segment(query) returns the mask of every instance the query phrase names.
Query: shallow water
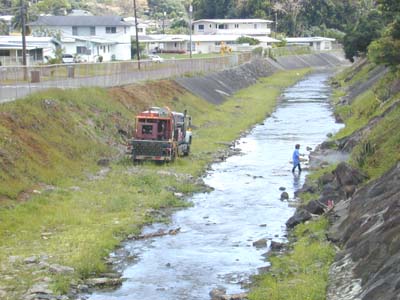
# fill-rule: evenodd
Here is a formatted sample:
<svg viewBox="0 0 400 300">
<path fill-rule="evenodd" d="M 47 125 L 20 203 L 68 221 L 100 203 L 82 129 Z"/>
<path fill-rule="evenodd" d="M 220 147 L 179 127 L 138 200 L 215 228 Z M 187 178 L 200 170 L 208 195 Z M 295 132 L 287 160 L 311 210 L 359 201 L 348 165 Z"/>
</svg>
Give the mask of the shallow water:
<svg viewBox="0 0 400 300">
<path fill-rule="evenodd" d="M 195 203 L 193 207 L 175 213 L 168 228 L 181 228 L 181 232 L 173 236 L 165 236 L 147 240 L 130 242 L 125 245 L 125 250 L 139 259 L 123 272 L 123 276 L 126 280 L 120 289 L 110 292 L 101 292 L 90 295 L 91 300 L 107 299 L 176 300 L 181 299 L 202 300 L 210 299 L 209 292 L 217 286 L 226 287 L 228 293 L 243 292 L 242 283 L 248 282 L 250 276 L 257 273 L 257 269 L 269 264 L 262 255 L 268 251 L 268 247 L 259 249 L 253 246 L 253 242 L 266 237 L 270 246 L 270 240 L 285 241 L 285 222 L 295 211 L 287 203 L 280 201 L 280 187 L 285 187 L 293 201 L 294 193 L 304 182 L 306 171 L 298 175 L 292 175 L 290 162 L 295 143 L 302 144 L 301 153 L 307 154 L 306 146 L 314 148 L 325 139 L 327 133 L 336 131 L 342 126 L 335 123 L 328 101 L 330 90 L 326 82 L 330 73 L 315 73 L 282 92 L 282 99 L 275 112 L 261 125 L 256 126 L 249 135 L 239 140 L 236 147 L 242 149 L 243 155 L 234 156 L 221 163 L 214 164 L 204 180 L 210 186 L 214 188 L 213 192 L 196 194 L 189 200 Z M 144 232 L 153 232 L 159 229 L 160 224 L 145 228 Z"/>
</svg>

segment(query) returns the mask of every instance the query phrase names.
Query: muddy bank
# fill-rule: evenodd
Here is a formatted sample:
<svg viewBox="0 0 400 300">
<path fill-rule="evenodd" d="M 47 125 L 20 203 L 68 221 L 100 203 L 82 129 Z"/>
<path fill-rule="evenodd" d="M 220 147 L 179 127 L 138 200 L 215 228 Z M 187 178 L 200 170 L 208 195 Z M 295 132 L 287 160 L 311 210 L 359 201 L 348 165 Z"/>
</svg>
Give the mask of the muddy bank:
<svg viewBox="0 0 400 300">
<path fill-rule="evenodd" d="M 280 70 L 289 70 L 312 67 L 313 68 L 330 68 L 337 67 L 344 64 L 343 56 L 339 53 L 319 53 L 315 54 L 277 57 L 276 59 L 256 59 L 251 62 L 245 64 L 231 69 L 203 76 L 184 77 L 175 79 L 176 82 L 194 94 L 214 104 L 220 104 L 235 92 L 256 83 L 257 79 L 261 77 L 266 77 Z"/>
</svg>

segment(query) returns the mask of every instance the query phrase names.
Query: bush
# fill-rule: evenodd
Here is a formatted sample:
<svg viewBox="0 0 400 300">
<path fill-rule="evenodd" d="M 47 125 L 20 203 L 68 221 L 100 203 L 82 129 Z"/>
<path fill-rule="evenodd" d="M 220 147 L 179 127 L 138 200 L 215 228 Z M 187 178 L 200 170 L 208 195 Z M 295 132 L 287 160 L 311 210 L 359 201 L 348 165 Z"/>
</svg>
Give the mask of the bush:
<svg viewBox="0 0 400 300">
<path fill-rule="evenodd" d="M 259 45 L 260 43 L 260 41 L 254 38 L 248 37 L 241 36 L 243 37 L 239 37 L 236 41 L 237 44 L 248 44 L 253 46 L 254 45 Z"/>
</svg>

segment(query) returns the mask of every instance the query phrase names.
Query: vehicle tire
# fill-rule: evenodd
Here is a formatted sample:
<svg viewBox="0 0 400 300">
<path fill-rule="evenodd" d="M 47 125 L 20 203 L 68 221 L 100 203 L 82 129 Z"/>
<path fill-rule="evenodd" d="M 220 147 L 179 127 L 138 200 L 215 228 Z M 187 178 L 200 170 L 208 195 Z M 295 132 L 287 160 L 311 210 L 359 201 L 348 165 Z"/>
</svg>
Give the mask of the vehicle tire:
<svg viewBox="0 0 400 300">
<path fill-rule="evenodd" d="M 184 151 L 184 156 L 188 156 L 190 153 L 190 145 L 187 145 L 187 148 L 185 152 Z"/>
</svg>

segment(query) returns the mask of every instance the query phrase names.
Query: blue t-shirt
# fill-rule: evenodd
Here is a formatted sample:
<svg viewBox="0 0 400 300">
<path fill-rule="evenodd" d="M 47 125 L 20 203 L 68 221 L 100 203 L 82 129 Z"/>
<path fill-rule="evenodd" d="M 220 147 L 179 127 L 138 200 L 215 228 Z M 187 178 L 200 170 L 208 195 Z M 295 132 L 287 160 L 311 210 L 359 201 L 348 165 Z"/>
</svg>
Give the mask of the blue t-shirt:
<svg viewBox="0 0 400 300">
<path fill-rule="evenodd" d="M 293 153 L 293 165 L 296 165 L 300 163 L 300 156 L 299 149 L 295 149 Z"/>
</svg>

